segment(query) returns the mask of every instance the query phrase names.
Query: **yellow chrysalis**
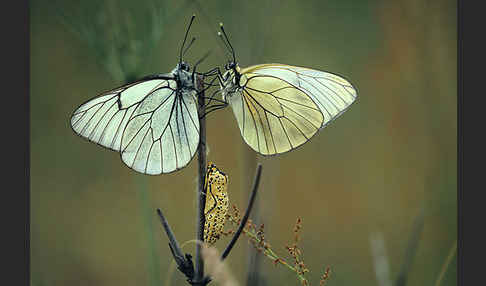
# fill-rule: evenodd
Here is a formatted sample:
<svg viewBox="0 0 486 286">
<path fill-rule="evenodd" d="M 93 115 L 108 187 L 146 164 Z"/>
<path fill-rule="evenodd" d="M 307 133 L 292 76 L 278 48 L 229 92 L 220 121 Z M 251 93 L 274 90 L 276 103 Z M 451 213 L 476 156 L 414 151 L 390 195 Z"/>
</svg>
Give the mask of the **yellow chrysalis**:
<svg viewBox="0 0 486 286">
<path fill-rule="evenodd" d="M 204 242 L 205 242 L 211 245 L 215 243 L 220 237 L 224 226 L 229 205 L 228 194 L 227 192 L 228 176 L 219 169 L 213 163 L 209 162 L 207 168 L 205 179 L 205 186 L 206 198 L 205 211 Z"/>
</svg>

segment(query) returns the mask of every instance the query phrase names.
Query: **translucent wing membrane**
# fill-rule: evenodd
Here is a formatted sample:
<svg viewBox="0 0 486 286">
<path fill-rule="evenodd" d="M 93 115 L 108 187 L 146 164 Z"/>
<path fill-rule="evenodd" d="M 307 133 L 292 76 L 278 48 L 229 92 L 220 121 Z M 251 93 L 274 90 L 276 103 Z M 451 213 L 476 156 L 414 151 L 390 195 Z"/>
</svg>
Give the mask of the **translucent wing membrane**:
<svg viewBox="0 0 486 286">
<path fill-rule="evenodd" d="M 179 96 L 175 96 L 176 92 L 170 89 L 164 89 L 152 94 L 138 106 L 128 123 L 123 136 L 121 152 L 123 161 L 136 171 L 149 174 L 156 174 L 173 172 L 186 166 L 192 159 L 199 143 L 199 123 L 196 105 L 193 95 L 189 93 Z"/>
<path fill-rule="evenodd" d="M 168 173 L 179 169 L 187 165 L 194 155 L 199 141 L 199 124 L 194 96 L 195 92 L 185 92 L 178 94 L 176 90 L 176 82 L 172 80 L 160 79 L 151 79 L 130 84 L 107 92 L 81 105 L 73 114 L 71 118 L 71 125 L 74 131 L 79 135 L 102 146 L 121 153 L 122 160 L 131 168 L 141 173 L 152 174 Z"/>
<path fill-rule="evenodd" d="M 247 81 L 243 89 L 238 92 L 241 96 L 232 96 L 228 98 L 233 110 L 245 142 L 254 150 L 264 155 L 270 155 L 287 152 L 301 145 L 310 139 L 320 128 L 324 119 L 322 114 L 317 105 L 301 90 L 286 81 L 274 76 L 251 73 L 246 73 Z"/>
<path fill-rule="evenodd" d="M 168 80 L 151 80 L 147 81 L 134 83 L 111 90 L 83 104 L 75 110 L 71 118 L 71 127 L 77 134 L 89 140 L 109 149 L 116 151 L 120 151 L 122 134 L 128 122 L 139 103 L 153 90 L 168 86 Z"/>
<path fill-rule="evenodd" d="M 274 76 L 283 79 L 301 90 L 311 98 L 318 106 L 324 116 L 324 120 L 321 127 L 322 128 L 342 114 L 357 98 L 357 93 L 354 87 L 345 79 L 337 75 L 331 73 L 300 67 L 277 64 L 266 64 L 247 68 L 246 71 L 251 71 L 256 74 Z"/>
<path fill-rule="evenodd" d="M 321 129 L 347 109 L 354 101 L 357 95 L 356 91 L 349 82 L 342 78 L 333 74 L 310 69 L 276 64 L 268 64 L 249 67 L 241 70 L 242 77 L 240 81 L 241 89 L 232 96 L 228 96 L 228 100 L 231 105 L 245 142 L 254 150 L 264 155 L 271 155 L 287 152 L 305 143 Z"/>
</svg>

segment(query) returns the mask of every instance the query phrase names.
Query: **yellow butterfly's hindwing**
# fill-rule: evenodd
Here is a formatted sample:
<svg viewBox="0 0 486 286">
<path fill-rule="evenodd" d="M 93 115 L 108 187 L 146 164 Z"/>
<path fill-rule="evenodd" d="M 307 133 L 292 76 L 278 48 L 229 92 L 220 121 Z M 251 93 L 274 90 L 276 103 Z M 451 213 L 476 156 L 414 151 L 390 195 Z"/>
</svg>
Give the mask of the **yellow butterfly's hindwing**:
<svg viewBox="0 0 486 286">
<path fill-rule="evenodd" d="M 220 170 L 213 164 L 209 162 L 207 169 L 205 180 L 206 202 L 204 211 L 205 215 L 204 240 L 207 243 L 211 245 L 215 243 L 220 237 L 224 226 L 229 205 L 229 202 L 227 190 L 228 179 L 227 175 Z"/>
</svg>

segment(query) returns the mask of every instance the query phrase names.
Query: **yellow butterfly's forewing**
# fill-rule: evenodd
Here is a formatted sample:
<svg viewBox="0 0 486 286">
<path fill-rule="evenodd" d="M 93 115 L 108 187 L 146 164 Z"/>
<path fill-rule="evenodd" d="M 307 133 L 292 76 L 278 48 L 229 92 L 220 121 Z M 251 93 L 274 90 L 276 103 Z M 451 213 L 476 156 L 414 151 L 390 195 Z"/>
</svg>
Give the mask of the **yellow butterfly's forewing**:
<svg viewBox="0 0 486 286">
<path fill-rule="evenodd" d="M 285 80 L 303 91 L 316 103 L 323 114 L 324 120 L 322 128 L 339 116 L 357 99 L 357 92 L 350 82 L 338 75 L 327 72 L 301 67 L 279 64 L 264 64 L 249 67 L 241 70 L 242 73 L 247 73 L 249 72 L 261 75 L 274 76 Z"/>
<path fill-rule="evenodd" d="M 204 241 L 209 244 L 213 244 L 220 238 L 226 219 L 226 215 L 229 206 L 229 202 L 227 189 L 228 179 L 227 175 L 222 172 L 213 164 L 209 163 L 207 167 L 207 171 L 205 179 L 205 189 L 206 193 L 205 216 Z"/>
</svg>

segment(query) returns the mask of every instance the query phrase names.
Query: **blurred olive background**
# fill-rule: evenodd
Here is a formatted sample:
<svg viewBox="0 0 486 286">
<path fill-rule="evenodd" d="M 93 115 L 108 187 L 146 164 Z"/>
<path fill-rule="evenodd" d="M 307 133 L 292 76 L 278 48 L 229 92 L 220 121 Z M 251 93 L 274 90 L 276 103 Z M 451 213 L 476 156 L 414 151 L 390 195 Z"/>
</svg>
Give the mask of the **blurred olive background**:
<svg viewBox="0 0 486 286">
<path fill-rule="evenodd" d="M 186 27 L 192 14 L 198 15 L 190 33 L 198 38 L 184 58 L 192 65 L 210 49 L 213 53 L 198 69 L 204 70 L 223 65 L 229 57 L 216 36 L 219 21 L 224 23 L 241 66 L 275 62 L 314 68 L 343 75 L 357 87 L 359 98 L 347 112 L 301 148 L 279 156 L 267 158 L 256 154 L 243 142 L 230 107 L 208 116 L 208 158 L 230 175 L 229 193 L 231 202 L 245 209 L 256 162 L 263 163 L 263 180 L 257 200 L 259 220 L 265 224 L 266 238 L 275 251 L 286 257 L 285 247 L 293 238 L 292 230 L 298 216 L 303 220 L 301 245 L 311 284 L 316 286 L 326 266 L 330 266 L 332 273 L 327 285 L 384 285 L 377 276 L 372 239 L 382 237 L 386 254 L 385 277 L 395 283 L 408 254 L 407 245 L 417 218 L 424 209 L 423 227 L 407 278 L 407 285 L 434 285 L 457 236 L 456 177 L 456 90 L 456 1 L 353 1 L 349 0 L 283 1 L 270 0 L 250 1 L 47 1 L 30 1 L 31 88 L 31 285 L 163 285 L 172 260 L 165 236 L 155 213 L 155 208 L 162 208 L 181 243 L 195 237 L 197 158 L 181 171 L 167 175 L 147 176 L 136 173 L 125 166 L 117 154 L 76 136 L 69 126 L 70 114 L 82 103 L 103 91 L 148 74 L 169 72 L 175 67 Z M 295 275 L 283 267 L 275 267 L 269 259 L 263 258 L 260 271 L 266 285 L 300 285 Z M 248 242 L 243 235 L 227 261 L 239 284 L 246 285 Z M 440 284 L 456 286 L 456 261 L 455 255 Z M 182 285 L 186 282 L 177 270 L 172 277 L 172 285 Z M 215 245 L 222 251 L 229 239 L 224 238 Z M 185 247 L 186 252 L 195 253 L 192 244 Z"/>
</svg>

